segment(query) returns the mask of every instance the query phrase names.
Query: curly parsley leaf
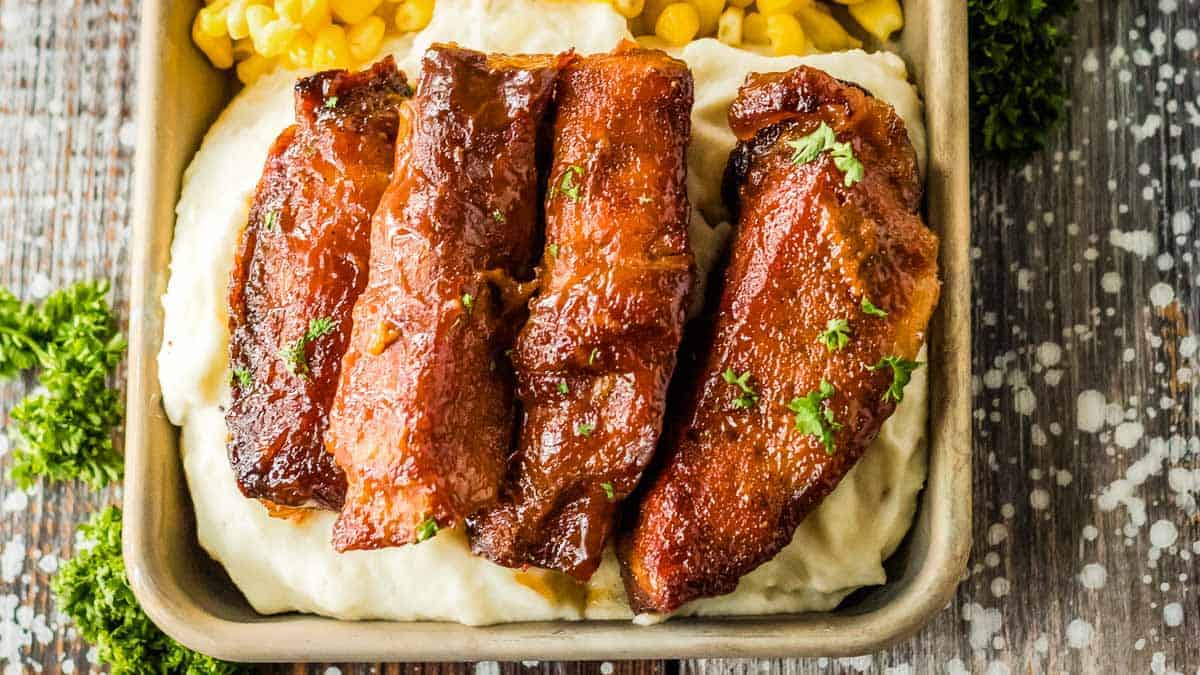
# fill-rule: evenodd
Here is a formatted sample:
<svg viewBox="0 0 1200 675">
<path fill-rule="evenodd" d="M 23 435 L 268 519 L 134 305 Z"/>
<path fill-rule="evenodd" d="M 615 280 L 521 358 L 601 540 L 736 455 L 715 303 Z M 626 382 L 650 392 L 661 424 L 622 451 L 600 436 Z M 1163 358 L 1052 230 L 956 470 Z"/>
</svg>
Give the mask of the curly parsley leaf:
<svg viewBox="0 0 1200 675">
<path fill-rule="evenodd" d="M 847 142 L 838 142 L 834 130 L 823 121 L 815 131 L 803 137 L 784 142 L 793 149 L 792 163 L 799 165 L 814 161 L 824 152 L 830 153 L 835 165 L 844 175 L 844 185 L 849 188 L 863 179 L 865 172 L 864 167 L 854 154 L 851 144 Z"/>
<path fill-rule="evenodd" d="M 32 304 L 22 302 L 6 289 L 0 289 L 0 380 L 12 378 L 21 372 L 38 366 L 46 362 L 47 356 L 42 345 L 50 340 L 36 309 Z"/>
<path fill-rule="evenodd" d="M 869 299 L 864 295 L 861 300 L 861 308 L 864 314 L 880 318 L 884 318 L 888 316 L 887 312 L 878 307 Z"/>
<path fill-rule="evenodd" d="M 758 394 L 749 383 L 749 379 L 751 375 L 750 371 L 747 371 L 738 376 L 732 368 L 728 368 L 723 372 L 722 377 L 725 382 L 736 386 L 740 391 L 739 395 L 735 398 L 733 403 L 735 408 L 740 409 L 748 409 L 753 407 L 758 401 Z"/>
<path fill-rule="evenodd" d="M 336 328 L 337 322 L 328 317 L 311 319 L 304 335 L 290 344 L 284 346 L 277 352 L 277 356 L 282 360 L 290 373 L 302 378 L 307 378 L 309 371 L 307 360 L 307 345 L 333 332 Z"/>
<path fill-rule="evenodd" d="M 840 350 L 846 347 L 850 340 L 850 330 L 848 321 L 845 319 L 832 319 L 827 322 L 827 328 L 818 336 L 818 340 L 831 352 Z"/>
<path fill-rule="evenodd" d="M 822 380 L 818 390 L 810 392 L 803 397 L 794 398 L 788 405 L 788 409 L 795 414 L 795 429 L 800 432 L 818 438 L 824 446 L 828 455 L 836 454 L 836 442 L 833 434 L 843 427 L 836 420 L 833 412 L 823 403 L 834 394 L 834 388 L 829 382 Z"/>
<path fill-rule="evenodd" d="M 50 295 L 36 311 L 27 305 L 12 314 L 11 293 L 0 299 L 5 308 L 0 324 L 8 326 L 23 321 L 23 344 L 31 345 L 28 352 L 3 361 L 3 367 L 42 367 L 38 378 L 44 391 L 27 396 L 11 412 L 10 434 L 18 439 L 11 470 L 13 479 L 21 488 L 29 488 L 39 477 L 57 481 L 80 479 L 96 489 L 122 477 L 123 461 L 113 444 L 112 432 L 122 422 L 123 408 L 119 392 L 108 385 L 108 379 L 124 356 L 125 343 L 106 297 L 110 288 L 107 281 L 74 284 Z"/>
<path fill-rule="evenodd" d="M 1050 133 L 1063 119 L 1068 90 L 1061 76 L 1060 53 L 1071 41 L 1071 35 L 1061 28 L 1058 20 L 1073 14 L 1077 6 L 1075 0 L 968 0 L 969 30 L 972 145 L 997 158 L 1022 159 L 1044 147 Z"/>
<path fill-rule="evenodd" d="M 560 194 L 565 196 L 574 201 L 579 201 L 582 197 L 581 191 L 583 186 L 578 182 L 583 176 L 585 172 L 584 167 L 573 164 L 567 166 L 556 184 L 552 190 L 551 198 Z"/>
<path fill-rule="evenodd" d="M 871 371 L 891 368 L 894 380 L 882 397 L 884 401 L 890 400 L 898 403 L 903 400 L 904 389 L 911 380 L 912 372 L 924 364 L 897 356 L 887 356 L 874 366 L 868 366 Z"/>
<path fill-rule="evenodd" d="M 439 529 L 438 525 L 435 519 L 431 517 L 427 517 L 419 523 L 416 529 L 416 541 L 420 543 L 433 538 L 438 533 Z"/>
<path fill-rule="evenodd" d="M 51 586 L 60 610 L 71 618 L 82 636 L 97 647 L 99 660 L 110 665 L 113 675 L 184 673 L 190 675 L 221 675 L 250 672 L 247 667 L 221 661 L 190 650 L 161 632 L 150 620 L 140 607 L 130 588 L 122 555 L 122 511 L 111 505 L 78 528 L 81 538 L 90 544 L 60 566 Z"/>
</svg>

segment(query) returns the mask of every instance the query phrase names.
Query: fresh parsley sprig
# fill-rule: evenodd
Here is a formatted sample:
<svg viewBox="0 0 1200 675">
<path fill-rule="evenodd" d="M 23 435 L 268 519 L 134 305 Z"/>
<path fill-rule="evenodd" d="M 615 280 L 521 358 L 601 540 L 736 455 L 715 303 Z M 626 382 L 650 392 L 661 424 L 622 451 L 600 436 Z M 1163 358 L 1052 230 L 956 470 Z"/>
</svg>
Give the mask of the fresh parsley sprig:
<svg viewBox="0 0 1200 675">
<path fill-rule="evenodd" d="M 842 428 L 842 424 L 837 421 L 833 412 L 824 402 L 834 394 L 834 388 L 827 380 L 821 380 L 819 388 L 801 397 L 793 398 L 787 408 L 795 414 L 795 429 L 803 434 L 815 436 L 824 446 L 828 455 L 836 454 L 836 442 L 834 433 Z"/>
<path fill-rule="evenodd" d="M 890 368 L 893 375 L 893 381 L 882 397 L 885 402 L 889 400 L 899 403 L 903 400 L 905 387 L 911 381 L 912 373 L 923 364 L 919 362 L 896 356 L 885 356 L 875 365 L 868 368 L 873 371 Z"/>
<path fill-rule="evenodd" d="M 290 373 L 302 378 L 307 378 L 310 371 L 307 361 L 307 346 L 313 342 L 333 332 L 338 323 L 329 317 L 321 317 L 311 320 L 304 335 L 293 342 L 281 348 L 277 354 L 284 363 Z"/>
<path fill-rule="evenodd" d="M 815 161 L 822 153 L 829 152 L 837 169 L 843 173 L 845 187 L 850 187 L 862 180 L 865 174 L 864 167 L 854 154 L 852 145 L 847 142 L 839 142 L 833 129 L 822 121 L 816 130 L 805 136 L 784 142 L 795 151 L 791 159 L 793 164 L 800 165 Z"/>
<path fill-rule="evenodd" d="M 752 373 L 748 370 L 739 376 L 732 368 L 727 368 L 722 374 L 723 380 L 728 384 L 734 385 L 741 391 L 733 402 L 735 408 L 740 409 L 748 409 L 753 407 L 758 401 L 758 395 L 754 388 L 748 383 Z"/>
<path fill-rule="evenodd" d="M 99 489 L 122 476 L 122 460 L 113 443 L 112 432 L 121 422 L 123 411 L 120 393 L 108 385 L 108 378 L 123 358 L 125 343 L 106 297 L 110 289 L 107 281 L 77 283 L 51 294 L 40 307 L 18 301 L 7 290 L 0 294 L 0 377 L 10 377 L 24 370 L 40 367 L 39 380 L 44 392 L 28 396 L 12 409 L 10 434 L 18 439 L 12 466 L 12 479 L 25 490 L 41 477 L 56 481 L 79 479 Z"/>
<path fill-rule="evenodd" d="M 818 340 L 826 347 L 829 352 L 839 351 L 847 346 L 850 340 L 850 329 L 848 320 L 844 319 L 832 319 L 827 322 L 826 329 L 819 335 Z"/>
<path fill-rule="evenodd" d="M 141 608 L 131 590 L 122 556 L 122 512 L 116 506 L 110 506 L 79 527 L 77 540 L 85 541 L 89 546 L 78 551 L 74 557 L 61 565 L 51 584 L 59 610 L 69 616 L 85 640 L 96 646 L 99 660 L 110 665 L 113 675 L 140 675 L 146 673 L 187 673 L 191 675 L 228 675 L 251 672 L 247 667 L 218 660 L 188 649 L 163 633 L 153 624 Z"/>
</svg>

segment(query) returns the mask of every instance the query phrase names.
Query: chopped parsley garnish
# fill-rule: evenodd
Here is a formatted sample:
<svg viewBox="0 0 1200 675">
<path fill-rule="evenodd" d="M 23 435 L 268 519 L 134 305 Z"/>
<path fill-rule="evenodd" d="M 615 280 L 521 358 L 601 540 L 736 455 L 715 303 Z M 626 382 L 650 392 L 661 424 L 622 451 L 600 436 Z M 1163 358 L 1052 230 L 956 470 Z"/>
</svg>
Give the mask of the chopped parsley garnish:
<svg viewBox="0 0 1200 675">
<path fill-rule="evenodd" d="M 840 350 L 846 347 L 850 340 L 850 330 L 848 321 L 845 319 L 832 319 L 827 322 L 826 330 L 821 333 L 818 339 L 831 352 Z"/>
<path fill-rule="evenodd" d="M 864 295 L 861 301 L 861 309 L 865 314 L 877 317 L 883 318 L 888 316 L 887 312 L 879 308 L 875 305 Z"/>
<path fill-rule="evenodd" d="M 653 198 L 643 195 L 638 198 L 639 203 L 644 204 L 653 203 Z"/>
<path fill-rule="evenodd" d="M 62 563 L 50 584 L 59 610 L 71 618 L 81 636 L 96 647 L 97 661 L 110 665 L 111 673 L 187 673 L 191 675 L 228 675 L 253 672 L 245 666 L 224 662 L 188 649 L 159 630 L 140 607 L 130 587 L 122 552 L 122 512 L 117 506 L 110 506 L 79 526 L 76 539 L 86 544 L 78 547 L 74 557 Z"/>
<path fill-rule="evenodd" d="M 897 356 L 888 356 L 881 359 L 878 364 L 868 367 L 873 371 L 888 368 L 892 369 L 893 381 L 883 396 L 884 401 L 892 400 L 897 403 L 903 401 L 904 389 L 911 380 L 912 372 L 924 364 Z"/>
<path fill-rule="evenodd" d="M 276 225 L 280 214 L 278 210 L 270 210 L 265 216 L 262 222 L 262 226 L 264 229 L 269 231 L 274 229 Z"/>
<path fill-rule="evenodd" d="M 434 537 L 438 533 L 439 528 L 435 519 L 431 517 L 427 517 L 416 527 L 416 540 L 418 544 Z"/>
<path fill-rule="evenodd" d="M 251 372 L 248 369 L 238 368 L 233 370 L 232 376 L 234 382 L 238 384 L 243 389 L 247 389 L 251 387 L 253 381 Z"/>
<path fill-rule="evenodd" d="M 595 424 L 589 423 L 580 423 L 575 427 L 576 434 L 580 436 L 587 437 L 591 435 L 595 428 Z"/>
<path fill-rule="evenodd" d="M 495 221 L 499 223 L 505 223 L 506 219 L 504 213 L 499 209 L 493 209 L 492 216 Z"/>
<path fill-rule="evenodd" d="M 339 101 L 339 96 L 331 96 L 326 99 L 324 103 L 324 109 L 332 109 L 336 107 Z"/>
<path fill-rule="evenodd" d="M 549 256 L 553 258 L 557 258 L 559 253 L 559 246 L 556 244 L 549 244 L 548 249 Z"/>
<path fill-rule="evenodd" d="M 471 313 L 474 307 L 474 303 L 475 299 L 473 295 L 468 293 L 462 295 L 461 300 L 461 304 L 465 311 L 469 314 Z"/>
<path fill-rule="evenodd" d="M 748 409 L 754 406 L 758 400 L 758 394 L 749 383 L 749 379 L 751 375 L 750 371 L 746 371 L 742 375 L 738 376 L 732 368 L 727 368 L 722 375 L 723 380 L 727 383 L 737 386 L 740 391 L 739 395 L 735 398 L 733 403 L 735 408 L 740 409 Z"/>
<path fill-rule="evenodd" d="M 613 485 L 609 482 L 605 482 L 600 484 L 600 486 L 605 493 L 606 497 L 609 501 L 613 501 L 615 498 L 615 490 Z"/>
<path fill-rule="evenodd" d="M 113 430 L 122 423 L 123 409 L 120 393 L 109 385 L 107 380 L 123 357 L 125 344 L 106 298 L 109 288 L 107 281 L 77 283 L 49 295 L 40 307 L 18 301 L 10 292 L 0 290 L 0 380 L 39 367 L 38 378 L 44 392 L 29 395 L 11 410 L 11 434 L 17 441 L 13 454 L 12 479 L 25 490 L 41 477 L 54 481 L 80 479 L 96 489 L 122 477 L 123 462 L 112 441 Z"/>
<path fill-rule="evenodd" d="M 822 379 L 819 389 L 811 392 L 803 397 L 795 398 L 787 405 L 788 409 L 795 414 L 795 429 L 805 434 L 817 437 L 823 444 L 828 455 L 836 454 L 836 442 L 833 434 L 843 427 L 836 420 L 833 413 L 824 402 L 834 394 L 834 387 L 828 382 Z"/>
<path fill-rule="evenodd" d="M 557 384 L 557 389 L 560 394 L 565 394 L 569 393 L 569 387 L 566 381 L 562 380 Z"/>
<path fill-rule="evenodd" d="M 824 152 L 830 153 L 835 165 L 844 175 L 844 185 L 849 188 L 864 178 L 864 167 L 855 156 L 850 143 L 837 141 L 835 132 L 823 121 L 815 131 L 803 137 L 784 142 L 795 151 L 791 159 L 793 164 L 804 164 L 814 161 Z"/>
<path fill-rule="evenodd" d="M 337 323 L 327 316 L 311 320 L 305 334 L 300 338 L 291 344 L 281 348 L 277 354 L 284 362 L 289 372 L 302 378 L 306 378 L 309 371 L 307 360 L 307 345 L 333 332 Z"/>
<path fill-rule="evenodd" d="M 593 348 L 590 353 L 587 361 L 588 365 L 593 365 L 599 355 L 599 348 Z"/>
<path fill-rule="evenodd" d="M 574 201 L 578 201 L 582 198 L 581 191 L 582 186 L 578 181 L 584 174 L 584 168 L 578 165 L 573 164 L 566 167 L 557 184 L 553 192 L 563 195 Z"/>
</svg>

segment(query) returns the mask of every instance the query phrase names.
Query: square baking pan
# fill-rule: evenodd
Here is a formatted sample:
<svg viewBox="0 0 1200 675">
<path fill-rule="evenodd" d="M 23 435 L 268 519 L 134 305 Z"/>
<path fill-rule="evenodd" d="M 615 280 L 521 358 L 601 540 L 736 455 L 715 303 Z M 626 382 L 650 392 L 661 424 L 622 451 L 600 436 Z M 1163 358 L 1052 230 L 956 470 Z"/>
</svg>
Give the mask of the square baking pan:
<svg viewBox="0 0 1200 675">
<path fill-rule="evenodd" d="M 926 217 L 940 236 L 943 297 L 930 329 L 929 474 L 912 531 L 898 553 L 888 561 L 889 583 L 857 593 L 834 612 L 732 618 L 684 618 L 642 628 L 625 621 L 547 622 L 475 627 L 435 622 L 351 622 L 298 614 L 264 616 L 254 613 L 221 569 L 198 545 L 174 428 L 163 411 L 155 358 L 163 335 L 160 298 L 166 286 L 175 207 L 185 169 L 206 131 L 234 91 L 229 75 L 214 70 L 190 42 L 190 28 L 197 2 L 149 0 L 143 3 L 140 39 L 137 153 L 135 171 L 126 461 L 124 555 L 132 588 L 151 620 L 180 642 L 202 652 L 233 661 L 383 661 L 566 660 L 711 657 L 847 656 L 873 652 L 911 635 L 948 604 L 965 566 L 971 538 L 970 333 L 969 212 L 966 9 L 963 0 L 904 0 L 907 24 L 898 45 L 924 97 L 929 146 Z"/>
</svg>

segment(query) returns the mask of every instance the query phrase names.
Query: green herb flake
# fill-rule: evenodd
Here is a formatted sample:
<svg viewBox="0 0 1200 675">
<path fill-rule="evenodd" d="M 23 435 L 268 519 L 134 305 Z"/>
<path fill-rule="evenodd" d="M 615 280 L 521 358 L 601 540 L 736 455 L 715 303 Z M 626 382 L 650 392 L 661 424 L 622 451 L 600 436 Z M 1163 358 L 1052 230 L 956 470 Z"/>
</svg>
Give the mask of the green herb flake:
<svg viewBox="0 0 1200 675">
<path fill-rule="evenodd" d="M 861 308 L 863 313 L 872 316 L 883 318 L 887 317 L 889 314 L 872 303 L 873 302 L 864 295 L 861 301 Z"/>
<path fill-rule="evenodd" d="M 497 208 L 492 210 L 492 216 L 495 221 L 502 224 L 506 222 L 506 218 L 504 214 L 501 210 Z"/>
<path fill-rule="evenodd" d="M 819 335 L 818 339 L 830 352 L 839 351 L 847 346 L 850 340 L 850 330 L 848 321 L 845 319 L 832 319 L 827 322 L 826 329 Z"/>
<path fill-rule="evenodd" d="M 306 378 L 310 371 L 307 361 L 307 345 L 333 332 L 338 324 L 332 318 L 322 317 L 311 320 L 303 336 L 292 343 L 282 348 L 277 352 L 277 356 L 282 360 L 290 373 L 302 378 Z"/>
<path fill-rule="evenodd" d="M 324 103 L 324 109 L 334 109 L 338 104 L 339 100 L 339 96 L 331 96 L 326 99 Z"/>
<path fill-rule="evenodd" d="M 728 368 L 723 372 L 722 377 L 725 382 L 736 386 L 741 391 L 733 402 L 735 408 L 740 409 L 748 409 L 753 407 L 758 401 L 758 394 L 748 382 L 752 374 L 748 370 L 739 376 L 735 372 L 732 368 Z"/>
<path fill-rule="evenodd" d="M 232 371 L 232 381 L 240 386 L 241 389 L 249 389 L 253 383 L 252 373 L 247 369 L 237 368 Z"/>
<path fill-rule="evenodd" d="M 579 180 L 584 175 L 585 169 L 578 165 L 573 164 L 566 167 L 552 192 L 556 195 L 563 195 L 574 201 L 579 201 L 582 197 L 581 191 L 582 186 Z"/>
<path fill-rule="evenodd" d="M 638 198 L 639 203 L 644 204 L 649 204 L 654 202 L 653 198 L 643 195 Z"/>
<path fill-rule="evenodd" d="M 605 494 L 606 497 L 610 502 L 615 500 L 615 490 L 613 484 L 608 482 L 604 482 L 599 485 Z"/>
<path fill-rule="evenodd" d="M 898 403 L 903 400 L 904 389 L 911 380 L 912 373 L 923 364 L 919 362 L 896 356 L 888 356 L 881 359 L 878 364 L 868 367 L 873 371 L 882 370 L 889 367 L 892 371 L 893 381 L 882 397 L 884 401 L 890 400 Z"/>
<path fill-rule="evenodd" d="M 829 152 L 836 166 L 844 175 L 844 186 L 850 187 L 862 180 L 865 173 L 864 167 L 854 154 L 852 145 L 847 142 L 839 142 L 833 129 L 823 121 L 814 132 L 802 137 L 784 142 L 793 149 L 792 163 L 798 165 L 806 164 L 817 160 L 822 153 Z"/>
<path fill-rule="evenodd" d="M 416 540 L 418 544 L 432 538 L 438 533 L 439 529 L 438 525 L 435 519 L 431 517 L 427 517 L 416 527 Z"/>
<path fill-rule="evenodd" d="M 589 423 L 581 423 L 576 426 L 575 431 L 578 436 L 589 437 L 595 428 L 595 424 Z"/>
<path fill-rule="evenodd" d="M 272 210 L 267 212 L 262 222 L 262 228 L 268 231 L 273 231 L 277 224 L 280 214 L 278 210 Z"/>
<path fill-rule="evenodd" d="M 9 291 L 0 291 L 0 380 L 39 367 L 38 379 L 44 391 L 29 395 L 10 411 L 11 426 L 8 433 L 15 438 L 11 476 L 21 489 L 28 489 L 40 478 L 58 481 L 78 479 L 97 489 L 121 478 L 124 461 L 114 447 L 112 435 L 124 416 L 120 392 L 109 386 L 109 378 L 124 356 L 125 343 L 106 297 L 110 289 L 107 281 L 78 283 L 51 294 L 39 307 L 18 301 Z"/>
<path fill-rule="evenodd" d="M 564 380 L 558 382 L 557 389 L 560 394 L 568 394 L 570 390 L 567 382 Z"/>
<path fill-rule="evenodd" d="M 466 313 L 469 314 L 473 311 L 475 298 L 472 294 L 467 293 L 462 295 L 460 302 Z"/>
<path fill-rule="evenodd" d="M 804 434 L 818 438 L 824 446 L 828 455 L 836 454 L 836 442 L 833 434 L 843 427 L 837 422 L 833 413 L 824 402 L 834 394 L 834 388 L 828 381 L 822 380 L 818 390 L 809 393 L 803 397 L 795 398 L 787 405 L 788 409 L 795 414 L 795 429 Z"/>
<path fill-rule="evenodd" d="M 76 540 L 86 542 L 87 546 L 79 548 L 73 558 L 62 563 L 50 584 L 59 609 L 70 618 L 81 636 L 96 647 L 98 661 L 109 665 L 111 673 L 125 675 L 148 673 L 186 673 L 190 675 L 229 675 L 254 672 L 247 667 L 221 661 L 188 649 L 159 630 L 142 610 L 131 590 L 122 553 L 122 511 L 114 506 L 110 506 L 79 527 Z"/>
<path fill-rule="evenodd" d="M 599 348 L 593 348 L 590 353 L 587 362 L 589 366 L 594 364 L 599 355 Z"/>
<path fill-rule="evenodd" d="M 551 244 L 547 247 L 548 253 L 552 258 L 557 258 L 559 253 L 559 246 L 556 244 Z"/>
</svg>

